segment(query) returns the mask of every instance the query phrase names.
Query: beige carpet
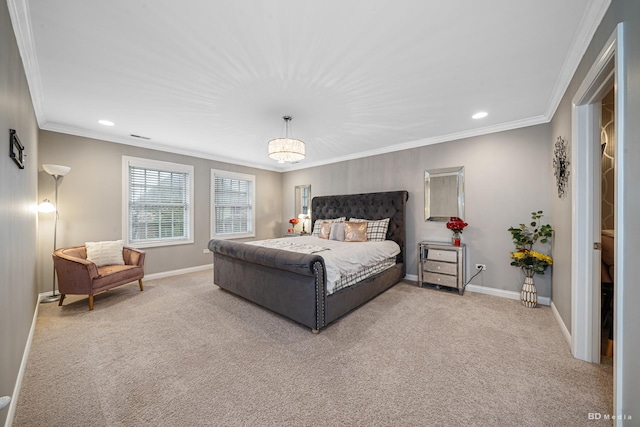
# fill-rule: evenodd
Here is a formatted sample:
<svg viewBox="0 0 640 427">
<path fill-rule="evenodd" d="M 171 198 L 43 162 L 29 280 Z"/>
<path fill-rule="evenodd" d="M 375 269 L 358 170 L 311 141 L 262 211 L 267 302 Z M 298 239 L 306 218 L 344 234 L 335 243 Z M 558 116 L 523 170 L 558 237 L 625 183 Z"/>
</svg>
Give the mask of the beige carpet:
<svg viewBox="0 0 640 427">
<path fill-rule="evenodd" d="M 309 330 L 215 287 L 210 270 L 176 277 L 147 281 L 141 294 L 136 283 L 96 296 L 94 312 L 88 312 L 86 298 L 69 296 L 62 308 L 54 304 L 41 304 L 34 339 L 17 408 L 14 426 L 457 426 L 594 426 L 611 424 L 588 420 L 589 413 L 610 414 L 612 405 L 612 366 L 586 363 L 573 359 L 549 308 L 526 309 L 516 301 L 467 292 L 464 296 L 401 283 L 314 336 Z"/>
</svg>

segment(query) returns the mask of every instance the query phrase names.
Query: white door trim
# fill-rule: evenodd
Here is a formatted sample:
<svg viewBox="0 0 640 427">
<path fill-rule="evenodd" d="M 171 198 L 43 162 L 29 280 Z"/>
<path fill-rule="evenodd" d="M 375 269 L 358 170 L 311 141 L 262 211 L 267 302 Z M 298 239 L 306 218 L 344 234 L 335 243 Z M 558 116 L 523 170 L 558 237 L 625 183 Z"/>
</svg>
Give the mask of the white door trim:
<svg viewBox="0 0 640 427">
<path fill-rule="evenodd" d="M 600 242 L 600 237 L 594 230 L 599 223 L 593 212 L 601 207 L 595 206 L 594 190 L 600 187 L 594 181 L 598 158 L 598 142 L 595 138 L 600 136 L 600 101 L 613 81 L 616 93 L 615 104 L 616 162 L 623 143 L 622 138 L 623 99 L 624 83 L 620 77 L 623 70 L 623 59 L 621 54 L 623 24 L 620 22 L 607 42 L 581 84 L 572 101 L 572 218 L 572 230 L 571 303 L 572 311 L 571 331 L 573 356 L 579 359 L 595 363 L 600 362 L 600 324 L 599 320 L 600 296 L 598 284 L 600 277 L 593 273 L 599 271 L 599 263 L 594 263 L 594 242 Z M 616 221 L 615 230 L 617 237 L 623 235 L 623 230 L 619 228 L 621 224 Z M 616 166 L 616 189 L 622 172 Z M 616 217 L 618 217 L 620 202 L 616 194 Z M 616 247 L 621 244 L 616 237 Z M 616 312 L 616 318 L 620 318 L 621 313 Z M 616 326 L 616 337 L 619 331 Z"/>
</svg>

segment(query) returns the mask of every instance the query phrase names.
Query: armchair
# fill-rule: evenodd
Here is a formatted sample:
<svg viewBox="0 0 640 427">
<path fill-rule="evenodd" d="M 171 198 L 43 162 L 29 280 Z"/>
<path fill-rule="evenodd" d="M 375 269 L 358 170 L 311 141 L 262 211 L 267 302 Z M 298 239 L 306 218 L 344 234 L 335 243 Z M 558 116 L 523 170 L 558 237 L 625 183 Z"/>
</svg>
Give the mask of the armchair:
<svg viewBox="0 0 640 427">
<path fill-rule="evenodd" d="M 140 291 L 144 291 L 142 280 L 144 276 L 144 266 L 145 252 L 126 247 L 123 248 L 123 255 L 124 265 L 107 265 L 99 267 L 94 263 L 87 260 L 86 247 L 82 246 L 56 249 L 52 255 L 58 281 L 58 287 L 61 297 L 58 305 L 61 306 L 66 295 L 71 294 L 89 295 L 89 310 L 93 310 L 94 300 L 94 295 L 118 286 L 138 280 Z"/>
</svg>

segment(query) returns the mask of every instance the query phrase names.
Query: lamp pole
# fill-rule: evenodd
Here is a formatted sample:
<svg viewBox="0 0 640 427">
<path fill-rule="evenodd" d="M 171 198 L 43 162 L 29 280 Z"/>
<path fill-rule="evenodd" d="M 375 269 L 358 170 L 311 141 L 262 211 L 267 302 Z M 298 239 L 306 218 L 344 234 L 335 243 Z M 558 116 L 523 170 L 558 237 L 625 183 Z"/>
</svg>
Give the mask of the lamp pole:
<svg viewBox="0 0 640 427">
<path fill-rule="evenodd" d="M 43 166 L 44 171 L 53 177 L 55 181 L 55 211 L 54 226 L 53 249 L 55 252 L 57 245 L 57 227 L 59 215 L 58 210 L 58 190 L 60 179 L 70 172 L 70 167 L 67 166 L 47 164 Z M 53 266 L 52 291 L 52 295 L 42 298 L 42 302 L 51 302 L 58 301 L 61 295 L 56 293 L 56 276 L 55 263 Z"/>
<path fill-rule="evenodd" d="M 58 213 L 58 189 L 59 181 L 62 176 L 55 174 L 57 175 L 52 175 L 55 181 L 55 206 L 54 228 L 53 247 L 54 252 L 57 246 L 57 226 L 59 214 Z M 52 291 L 51 295 L 43 298 L 42 302 L 54 302 L 60 300 L 60 295 L 56 293 L 56 280 L 55 265 L 53 265 Z"/>
</svg>

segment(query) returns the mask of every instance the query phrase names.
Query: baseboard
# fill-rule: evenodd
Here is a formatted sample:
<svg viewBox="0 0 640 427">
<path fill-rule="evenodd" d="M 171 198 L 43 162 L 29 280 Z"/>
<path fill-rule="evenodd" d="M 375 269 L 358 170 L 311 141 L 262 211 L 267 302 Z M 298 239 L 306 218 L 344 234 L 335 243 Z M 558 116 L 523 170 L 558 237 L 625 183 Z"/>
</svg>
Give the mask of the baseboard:
<svg viewBox="0 0 640 427">
<path fill-rule="evenodd" d="M 465 288 L 466 292 L 467 291 L 484 294 L 506 298 L 516 300 L 520 300 L 520 293 L 518 292 L 499 289 L 476 285 L 468 284 Z M 551 302 L 549 297 L 542 297 L 538 296 L 538 304 L 542 305 L 549 306 Z"/>
<path fill-rule="evenodd" d="M 145 275 L 144 280 L 151 280 L 169 277 L 179 275 L 202 271 L 208 270 L 213 268 L 213 263 L 204 265 L 175 270 Z"/>
<path fill-rule="evenodd" d="M 42 294 L 39 294 L 37 298 L 31 325 L 25 346 L 18 374 L 14 388 L 12 398 L 8 408 L 7 416 L 5 422 L 5 427 L 11 427 L 13 423 L 20 391 L 26 368 L 35 330 L 39 309 L 40 303 L 42 299 Z"/>
<path fill-rule="evenodd" d="M 552 301 L 551 304 L 551 310 L 559 326 L 563 336 L 565 339 L 571 351 L 572 347 L 572 342 L 571 335 L 560 315 L 554 303 Z"/>
<path fill-rule="evenodd" d="M 417 282 L 418 280 L 418 276 L 416 275 L 408 274 L 403 278 L 406 280 Z"/>
<path fill-rule="evenodd" d="M 520 293 L 513 291 L 509 291 L 493 288 L 470 284 L 465 287 L 465 291 L 467 291 L 484 294 L 506 298 L 516 300 L 520 300 Z M 549 297 L 538 297 L 538 303 L 541 305 L 550 306 L 551 302 Z M 415 275 L 406 274 L 405 279 L 417 282 L 419 277 Z"/>
</svg>

